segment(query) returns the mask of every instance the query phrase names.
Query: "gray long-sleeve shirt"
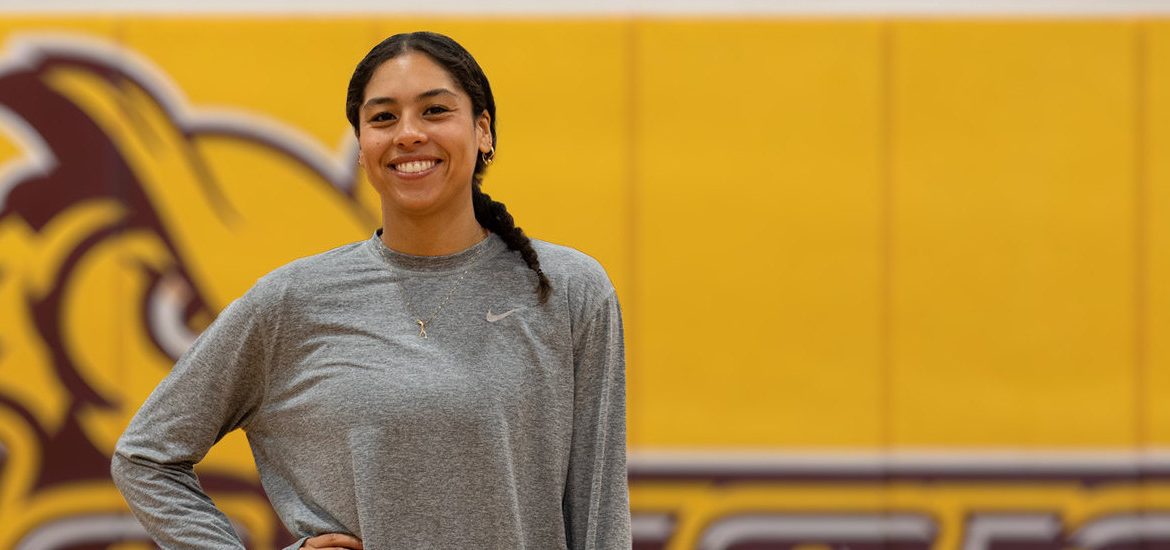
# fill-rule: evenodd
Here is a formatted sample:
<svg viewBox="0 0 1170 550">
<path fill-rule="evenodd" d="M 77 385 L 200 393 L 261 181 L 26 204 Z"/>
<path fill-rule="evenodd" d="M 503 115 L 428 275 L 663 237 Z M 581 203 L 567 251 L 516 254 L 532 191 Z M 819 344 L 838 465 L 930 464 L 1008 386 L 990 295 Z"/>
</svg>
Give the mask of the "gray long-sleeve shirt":
<svg viewBox="0 0 1170 550">
<path fill-rule="evenodd" d="M 466 251 L 443 257 L 411 257 L 386 248 L 377 233 L 369 239 L 293 262 L 270 273 L 221 313 L 147 400 L 118 443 L 112 466 L 114 479 L 140 521 L 163 548 L 242 548 L 228 520 L 201 491 L 192 469 L 214 443 L 234 428 L 245 429 L 266 491 L 283 523 L 298 537 L 335 532 L 354 534 L 371 550 L 407 548 L 607 549 L 631 547 L 625 453 L 625 366 L 621 315 L 612 285 L 598 262 L 570 248 L 532 241 L 554 290 L 546 304 L 537 304 L 534 272 L 494 234 Z M 417 319 L 430 317 L 450 290 L 451 296 L 420 338 Z"/>
</svg>

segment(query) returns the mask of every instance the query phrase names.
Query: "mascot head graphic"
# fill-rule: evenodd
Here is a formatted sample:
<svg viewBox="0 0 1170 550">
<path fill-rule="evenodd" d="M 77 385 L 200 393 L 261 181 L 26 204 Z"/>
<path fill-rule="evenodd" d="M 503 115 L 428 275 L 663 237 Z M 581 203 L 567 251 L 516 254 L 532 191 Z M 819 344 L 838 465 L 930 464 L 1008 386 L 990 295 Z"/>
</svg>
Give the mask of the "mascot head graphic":
<svg viewBox="0 0 1170 550">
<path fill-rule="evenodd" d="M 376 201 L 354 172 L 352 142 L 333 154 L 293 130 L 244 113 L 195 109 L 150 63 L 117 46 L 73 38 L 28 36 L 9 40 L 0 51 L 0 539 L 18 548 L 146 548 L 148 539 L 134 521 L 108 477 L 109 459 L 118 436 L 147 394 L 214 316 L 265 272 L 291 259 L 368 236 L 376 222 Z M 288 538 L 267 506 L 242 436 L 232 433 L 197 468 L 205 489 L 232 519 L 250 547 L 274 547 Z"/>
</svg>

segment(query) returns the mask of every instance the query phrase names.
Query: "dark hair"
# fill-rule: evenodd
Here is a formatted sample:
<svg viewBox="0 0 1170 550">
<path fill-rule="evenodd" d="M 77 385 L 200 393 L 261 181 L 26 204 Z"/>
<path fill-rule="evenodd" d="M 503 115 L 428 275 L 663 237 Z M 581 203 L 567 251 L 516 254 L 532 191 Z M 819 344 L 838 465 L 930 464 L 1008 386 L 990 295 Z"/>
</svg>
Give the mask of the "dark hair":
<svg viewBox="0 0 1170 550">
<path fill-rule="evenodd" d="M 490 129 L 493 148 L 497 140 L 495 103 L 487 77 L 469 52 L 451 38 L 441 34 L 423 31 L 393 35 L 375 46 L 357 65 L 348 85 L 346 101 L 346 116 L 357 136 L 360 127 L 359 112 L 365 89 L 374 71 L 384 62 L 407 52 L 418 52 L 426 55 L 444 69 L 461 89 L 470 97 L 473 118 L 486 110 L 490 118 Z M 479 224 L 501 237 L 510 249 L 519 252 L 528 266 L 538 277 L 537 291 L 540 303 L 546 302 L 551 289 L 550 282 L 542 270 L 536 251 L 522 229 L 516 226 L 513 218 L 502 202 L 493 200 L 480 189 L 487 166 L 481 154 L 477 158 L 472 185 L 472 198 L 475 217 Z"/>
</svg>

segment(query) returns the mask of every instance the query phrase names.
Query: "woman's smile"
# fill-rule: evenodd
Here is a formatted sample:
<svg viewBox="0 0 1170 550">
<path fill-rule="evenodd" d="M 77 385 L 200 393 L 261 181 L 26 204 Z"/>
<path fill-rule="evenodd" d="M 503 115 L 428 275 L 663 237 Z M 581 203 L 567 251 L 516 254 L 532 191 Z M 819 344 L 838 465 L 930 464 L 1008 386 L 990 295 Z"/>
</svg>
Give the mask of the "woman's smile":
<svg viewBox="0 0 1170 550">
<path fill-rule="evenodd" d="M 390 170 L 399 178 L 409 180 L 419 179 L 427 176 L 436 171 L 439 167 L 442 161 L 438 159 L 431 158 L 427 159 L 396 159 L 388 165 Z"/>
<path fill-rule="evenodd" d="M 438 161 L 432 160 L 427 161 L 410 161 L 398 164 L 392 164 L 391 167 L 400 173 L 405 174 L 418 174 L 431 169 L 437 165 Z"/>
</svg>

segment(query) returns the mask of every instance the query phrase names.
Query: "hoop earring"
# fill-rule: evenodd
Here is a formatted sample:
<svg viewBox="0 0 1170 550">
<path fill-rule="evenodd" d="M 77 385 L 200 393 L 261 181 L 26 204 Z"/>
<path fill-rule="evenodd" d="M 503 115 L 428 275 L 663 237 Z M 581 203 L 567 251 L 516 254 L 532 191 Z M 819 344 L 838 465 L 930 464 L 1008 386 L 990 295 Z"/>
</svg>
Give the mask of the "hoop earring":
<svg viewBox="0 0 1170 550">
<path fill-rule="evenodd" d="M 495 152 L 494 145 L 491 145 L 489 152 L 481 153 L 481 157 L 485 165 L 490 165 L 494 162 Z"/>
</svg>

